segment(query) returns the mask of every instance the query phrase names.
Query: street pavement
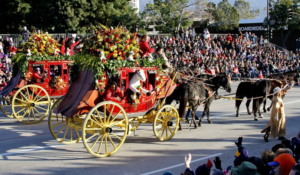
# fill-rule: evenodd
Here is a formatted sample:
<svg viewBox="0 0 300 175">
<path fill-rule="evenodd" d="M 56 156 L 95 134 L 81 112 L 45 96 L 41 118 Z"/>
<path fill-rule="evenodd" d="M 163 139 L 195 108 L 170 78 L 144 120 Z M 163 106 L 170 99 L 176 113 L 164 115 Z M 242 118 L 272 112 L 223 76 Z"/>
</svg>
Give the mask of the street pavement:
<svg viewBox="0 0 300 175">
<path fill-rule="evenodd" d="M 38 174 L 70 174 L 75 175 L 80 174 L 135 175 L 139 174 L 148 175 L 160 175 L 167 171 L 177 174 L 183 172 L 185 168 L 184 161 L 184 156 L 191 152 L 192 158 L 191 168 L 195 170 L 200 165 L 205 164 L 209 157 L 212 161 L 216 156 L 220 156 L 223 168 L 233 164 L 234 156 L 237 149 L 234 143 L 240 135 L 244 138 L 243 143 L 251 156 L 260 156 L 265 149 L 270 149 L 276 144 L 281 142 L 276 139 L 270 139 L 267 143 L 263 141 L 263 136 L 260 132 L 269 120 L 270 113 L 264 113 L 264 118 L 254 121 L 253 116 L 246 114 L 245 98 L 241 106 L 240 113 L 240 117 L 235 117 L 235 113 L 234 100 L 221 100 L 213 101 L 211 109 L 211 116 L 212 124 L 208 124 L 205 117 L 201 127 L 195 129 L 187 124 L 183 124 L 183 130 L 177 132 L 173 138 L 169 141 L 161 142 L 154 136 L 152 125 L 143 125 L 138 128 L 136 132 L 129 135 L 123 145 L 116 153 L 109 157 L 103 158 L 95 158 L 87 152 L 82 142 L 74 144 L 66 145 L 60 143 L 53 139 L 48 129 L 47 119 L 39 123 L 32 125 L 27 125 L 6 117 L 1 112 L 0 117 L 0 174 L 5 175 Z M 297 135 L 300 130 L 300 87 L 296 86 L 288 92 L 284 100 L 287 123 L 287 139 Z M 238 82 L 232 82 L 232 88 L 234 93 Z M 203 108 L 203 104 L 198 110 L 197 114 L 201 116 Z M 223 90 L 219 90 L 219 94 L 226 94 Z M 270 102 L 268 99 L 268 106 Z"/>
</svg>

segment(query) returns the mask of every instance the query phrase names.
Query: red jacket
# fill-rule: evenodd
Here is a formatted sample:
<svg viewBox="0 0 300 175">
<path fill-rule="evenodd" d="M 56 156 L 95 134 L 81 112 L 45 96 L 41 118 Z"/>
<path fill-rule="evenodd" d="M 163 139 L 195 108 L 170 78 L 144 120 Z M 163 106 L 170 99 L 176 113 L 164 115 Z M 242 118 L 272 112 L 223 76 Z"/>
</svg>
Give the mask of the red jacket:
<svg viewBox="0 0 300 175">
<path fill-rule="evenodd" d="M 149 47 L 149 44 L 145 41 L 140 41 L 139 45 L 141 52 L 140 51 L 141 57 L 149 55 L 147 54 L 149 53 L 153 53 L 154 51 L 154 49 Z"/>
<path fill-rule="evenodd" d="M 105 100 L 112 101 L 118 101 L 117 98 L 117 97 L 122 98 L 124 95 L 122 91 L 121 91 L 119 87 L 117 87 L 115 91 L 111 90 L 111 88 L 108 88 L 107 92 L 106 90 L 106 95 Z"/>
<path fill-rule="evenodd" d="M 37 72 L 33 73 L 33 78 L 37 81 L 35 82 L 40 83 L 41 78 L 43 78 L 38 74 L 40 73 L 35 73 Z"/>
</svg>

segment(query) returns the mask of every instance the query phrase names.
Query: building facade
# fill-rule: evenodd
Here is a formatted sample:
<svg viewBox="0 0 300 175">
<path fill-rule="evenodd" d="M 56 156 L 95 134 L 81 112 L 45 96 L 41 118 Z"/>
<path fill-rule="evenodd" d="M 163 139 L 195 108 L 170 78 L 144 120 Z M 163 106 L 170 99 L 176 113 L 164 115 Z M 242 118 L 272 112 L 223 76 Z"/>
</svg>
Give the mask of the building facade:
<svg viewBox="0 0 300 175">
<path fill-rule="evenodd" d="M 129 0 L 131 6 L 135 8 L 137 8 L 137 13 L 141 12 L 140 11 L 140 0 Z"/>
</svg>

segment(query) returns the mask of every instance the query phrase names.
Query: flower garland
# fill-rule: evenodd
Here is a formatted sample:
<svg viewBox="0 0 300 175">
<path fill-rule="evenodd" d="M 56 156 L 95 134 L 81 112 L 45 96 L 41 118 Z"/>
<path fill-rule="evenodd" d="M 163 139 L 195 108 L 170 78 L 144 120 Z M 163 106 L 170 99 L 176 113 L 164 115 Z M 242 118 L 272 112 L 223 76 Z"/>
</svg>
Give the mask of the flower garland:
<svg viewBox="0 0 300 175">
<path fill-rule="evenodd" d="M 40 34 L 34 33 L 28 39 L 28 41 L 22 44 L 20 49 L 19 50 L 20 52 L 15 55 L 12 59 L 13 65 L 13 77 L 20 70 L 22 77 L 23 75 L 26 79 L 30 80 L 30 74 L 27 69 L 28 69 L 28 62 L 29 60 L 36 61 L 42 61 L 49 60 L 53 61 L 66 60 L 72 60 L 72 57 L 68 56 L 66 56 L 58 55 L 59 49 L 59 45 L 57 41 L 49 34 L 45 33 Z"/>
<path fill-rule="evenodd" d="M 134 62 L 129 61 L 125 60 L 114 60 L 116 59 L 101 61 L 94 55 L 80 54 L 76 54 L 74 57 L 74 62 L 71 68 L 71 73 L 70 78 L 71 76 L 71 82 L 75 80 L 78 73 L 86 69 L 91 70 L 95 75 L 95 79 L 94 83 L 95 82 L 101 83 L 96 80 L 101 80 L 105 71 L 109 71 L 110 73 L 114 75 L 117 73 L 117 69 L 119 69 L 125 67 L 157 67 L 161 70 L 161 66 L 164 62 L 165 61 L 162 59 L 155 59 L 152 63 L 148 60 L 144 59 L 138 59 Z"/>
<path fill-rule="evenodd" d="M 58 91 L 61 91 L 67 88 L 67 83 L 65 83 L 61 76 L 56 76 L 55 79 L 55 86 Z"/>
<path fill-rule="evenodd" d="M 57 55 L 59 52 L 59 45 L 57 41 L 58 40 L 53 39 L 51 35 L 46 33 L 39 34 L 35 33 L 29 37 L 27 42 L 23 43 L 22 46 L 21 50 L 22 52 L 27 54 L 30 56 L 38 56 L 38 57 L 42 56 Z"/>
<path fill-rule="evenodd" d="M 113 28 L 109 28 L 103 25 L 102 25 L 95 27 L 94 30 L 92 37 L 87 40 L 84 44 L 84 49 L 85 53 L 89 53 L 98 57 L 103 53 L 104 53 L 104 57 L 107 59 L 112 59 L 123 60 L 127 58 L 132 52 L 133 54 L 133 58 L 140 58 L 140 53 L 139 44 L 137 41 L 137 34 L 135 33 L 130 33 L 126 28 L 122 27 Z"/>
</svg>

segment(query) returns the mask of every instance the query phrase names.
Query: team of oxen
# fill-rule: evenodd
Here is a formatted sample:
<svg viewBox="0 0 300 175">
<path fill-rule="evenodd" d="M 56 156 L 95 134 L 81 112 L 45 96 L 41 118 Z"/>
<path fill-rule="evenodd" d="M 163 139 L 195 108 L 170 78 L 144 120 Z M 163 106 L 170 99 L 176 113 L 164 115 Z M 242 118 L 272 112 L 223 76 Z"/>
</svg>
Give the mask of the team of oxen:
<svg viewBox="0 0 300 175">
<path fill-rule="evenodd" d="M 210 106 L 213 101 L 220 98 L 226 98 L 226 96 L 220 97 L 218 93 L 219 88 L 223 88 L 226 92 L 230 93 L 231 89 L 230 80 L 228 76 L 224 74 L 220 74 L 216 76 L 205 74 L 198 74 L 194 72 L 190 71 L 185 71 L 180 73 L 179 72 L 178 85 L 172 94 L 172 95 L 167 98 L 166 103 L 169 104 L 175 99 L 179 104 L 179 114 L 180 118 L 183 118 L 187 108 L 188 110 L 185 118 L 187 122 L 190 122 L 188 118 L 191 110 L 192 117 L 192 121 L 196 129 L 197 127 L 196 118 L 199 118 L 198 125 L 201 126 L 201 122 L 206 114 L 208 123 L 212 123 L 209 117 L 210 111 Z M 263 117 L 261 113 L 260 108 L 261 104 L 264 104 L 263 108 L 264 112 L 269 111 L 271 107 L 270 105 L 266 111 L 266 102 L 267 98 L 272 99 L 273 95 L 273 89 L 276 87 L 283 87 L 292 81 L 298 82 L 300 76 L 300 72 L 298 70 L 285 73 L 277 74 L 270 74 L 267 78 L 263 79 L 245 79 L 240 82 L 238 86 L 234 98 L 230 97 L 230 98 L 235 100 L 236 113 L 236 117 L 239 117 L 239 109 L 242 102 L 243 98 L 247 99 L 246 105 L 248 114 L 251 115 L 252 113 L 256 122 L 259 116 L 261 118 Z M 201 117 L 200 118 L 196 115 L 197 107 L 202 104 L 204 104 L 204 109 Z M 252 110 L 251 114 L 249 107 L 251 101 L 253 101 Z M 181 125 L 179 122 L 179 128 L 181 131 Z M 234 94 L 227 94 L 229 95 L 234 95 Z"/>
</svg>

